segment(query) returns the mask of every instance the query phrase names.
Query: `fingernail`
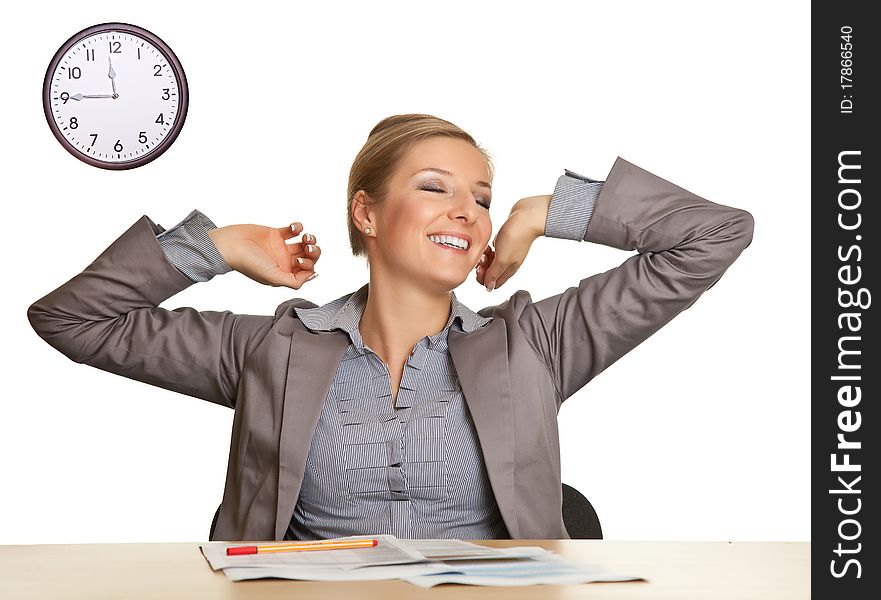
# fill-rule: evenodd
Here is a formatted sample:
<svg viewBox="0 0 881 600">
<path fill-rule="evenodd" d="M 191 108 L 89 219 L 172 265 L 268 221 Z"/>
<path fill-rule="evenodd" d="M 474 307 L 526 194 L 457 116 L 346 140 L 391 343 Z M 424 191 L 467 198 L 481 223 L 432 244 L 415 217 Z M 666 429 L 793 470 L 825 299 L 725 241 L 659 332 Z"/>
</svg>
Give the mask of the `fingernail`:
<svg viewBox="0 0 881 600">
<path fill-rule="evenodd" d="M 486 259 L 486 256 L 484 255 L 482 255 L 479 262 L 482 263 L 484 263 Z"/>
<path fill-rule="evenodd" d="M 308 281 L 309 281 L 317 277 L 318 275 L 318 273 L 314 273 L 305 280 Z"/>
<path fill-rule="evenodd" d="M 314 245 L 307 245 L 307 251 L 311 253 L 312 251 L 313 253 L 315 249 Z"/>
<path fill-rule="evenodd" d="M 304 263 L 304 259 L 302 258 L 297 258 L 297 260 L 298 264 L 303 265 Z"/>
<path fill-rule="evenodd" d="M 486 284 L 486 288 L 488 292 L 494 291 L 493 290 L 495 285 L 495 281 L 491 281 Z"/>
</svg>

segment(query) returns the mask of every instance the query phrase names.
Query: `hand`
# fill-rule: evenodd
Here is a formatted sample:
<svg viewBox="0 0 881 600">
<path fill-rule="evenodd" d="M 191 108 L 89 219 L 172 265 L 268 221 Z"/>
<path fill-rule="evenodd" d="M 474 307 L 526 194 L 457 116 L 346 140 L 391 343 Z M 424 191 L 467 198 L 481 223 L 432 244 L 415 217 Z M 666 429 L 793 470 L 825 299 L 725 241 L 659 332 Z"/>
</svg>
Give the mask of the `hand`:
<svg viewBox="0 0 881 600">
<path fill-rule="evenodd" d="M 501 227 L 493 242 L 497 250 L 488 245 L 477 267 L 477 281 L 490 291 L 501 286 L 516 273 L 524 262 L 534 240 L 543 235 L 551 196 L 547 195 L 523 198 L 514 205 L 507 220 Z"/>
<path fill-rule="evenodd" d="M 71 96 L 70 95 L 70 99 L 80 101 L 85 98 L 111 98 L 114 96 L 108 95 L 86 95 L 79 93 L 76 94 Z"/>
<path fill-rule="evenodd" d="M 229 266 L 246 276 L 260 283 L 276 287 L 283 286 L 298 289 L 307 281 L 318 275 L 314 271 L 314 266 L 320 256 L 321 250 L 316 244 L 315 236 L 303 234 L 302 241 L 289 244 L 285 242 L 302 233 L 302 224 L 293 222 L 289 227 L 273 228 L 259 225 L 243 224 L 217 228 L 209 231 L 209 235 L 220 253 Z"/>
<path fill-rule="evenodd" d="M 112 62 L 110 57 L 108 55 L 109 67 L 109 71 L 108 75 L 111 80 L 113 93 L 111 97 L 115 99 L 118 98 L 118 95 L 115 84 L 115 80 L 116 74 L 112 66 Z"/>
</svg>

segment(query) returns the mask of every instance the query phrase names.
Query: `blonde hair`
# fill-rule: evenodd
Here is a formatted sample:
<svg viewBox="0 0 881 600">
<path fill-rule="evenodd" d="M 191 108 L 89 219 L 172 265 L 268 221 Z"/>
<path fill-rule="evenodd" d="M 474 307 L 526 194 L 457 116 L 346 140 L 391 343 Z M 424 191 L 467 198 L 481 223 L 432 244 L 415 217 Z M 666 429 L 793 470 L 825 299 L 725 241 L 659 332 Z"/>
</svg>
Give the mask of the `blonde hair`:
<svg viewBox="0 0 881 600">
<path fill-rule="evenodd" d="M 401 158 L 417 143 L 428 138 L 440 136 L 458 138 L 466 141 L 480 151 L 487 163 L 491 178 L 494 170 L 490 155 L 478 145 L 472 136 L 452 123 L 434 116 L 425 114 L 402 114 L 388 117 L 380 121 L 371 131 L 366 142 L 355 158 L 350 170 L 347 192 L 347 221 L 350 244 L 354 256 L 366 256 L 366 251 L 361 232 L 356 226 L 352 217 L 352 206 L 355 194 L 362 189 L 376 203 L 384 200 L 387 193 L 387 184 Z"/>
</svg>

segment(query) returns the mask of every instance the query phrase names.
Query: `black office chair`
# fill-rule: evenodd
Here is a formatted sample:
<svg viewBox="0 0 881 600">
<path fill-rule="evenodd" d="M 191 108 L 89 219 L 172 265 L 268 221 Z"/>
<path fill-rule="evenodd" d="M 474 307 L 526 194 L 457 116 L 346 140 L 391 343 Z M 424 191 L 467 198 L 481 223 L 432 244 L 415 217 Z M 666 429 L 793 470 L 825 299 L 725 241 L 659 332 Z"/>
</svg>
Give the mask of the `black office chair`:
<svg viewBox="0 0 881 600">
<path fill-rule="evenodd" d="M 218 507 L 213 518 L 211 526 L 209 532 L 209 541 L 213 537 L 214 531 L 215 530 L 219 514 L 220 506 L 218 506 Z"/>
<path fill-rule="evenodd" d="M 570 537 L 574 539 L 603 539 L 601 525 L 596 512 L 586 497 L 573 487 L 562 483 L 562 515 L 566 529 Z"/>
</svg>

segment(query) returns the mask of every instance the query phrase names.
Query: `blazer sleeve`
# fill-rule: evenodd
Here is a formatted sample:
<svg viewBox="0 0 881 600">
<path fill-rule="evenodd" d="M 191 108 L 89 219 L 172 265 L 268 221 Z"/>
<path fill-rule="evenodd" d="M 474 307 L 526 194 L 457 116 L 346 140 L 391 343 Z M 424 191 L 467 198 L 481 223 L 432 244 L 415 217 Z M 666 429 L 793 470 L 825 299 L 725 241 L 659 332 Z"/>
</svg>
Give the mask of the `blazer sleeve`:
<svg viewBox="0 0 881 600">
<path fill-rule="evenodd" d="M 273 317 L 234 314 L 228 311 L 197 311 L 191 308 L 168 310 L 157 307 L 161 302 L 194 283 L 169 261 L 155 236 L 164 230 L 144 215 L 81 273 L 30 306 L 27 313 L 31 325 L 41 338 L 72 360 L 132 379 L 234 408 L 239 377 L 245 360 L 270 329 L 274 321 Z"/>
<path fill-rule="evenodd" d="M 546 365 L 556 386 L 560 404 L 574 394 L 596 376 L 695 302 L 700 295 L 715 284 L 727 269 L 751 242 L 754 222 L 749 212 L 711 202 L 618 157 L 598 195 L 583 240 L 639 252 L 614 269 L 585 278 L 562 293 L 527 305 L 519 318 L 519 324 Z"/>
</svg>

